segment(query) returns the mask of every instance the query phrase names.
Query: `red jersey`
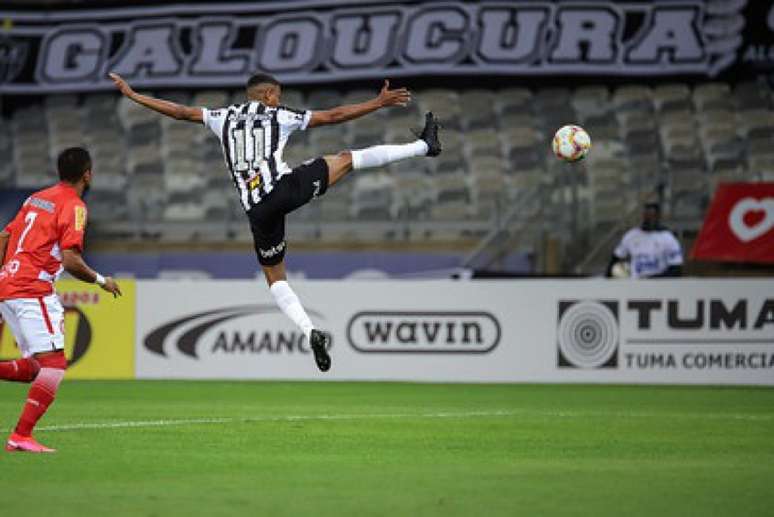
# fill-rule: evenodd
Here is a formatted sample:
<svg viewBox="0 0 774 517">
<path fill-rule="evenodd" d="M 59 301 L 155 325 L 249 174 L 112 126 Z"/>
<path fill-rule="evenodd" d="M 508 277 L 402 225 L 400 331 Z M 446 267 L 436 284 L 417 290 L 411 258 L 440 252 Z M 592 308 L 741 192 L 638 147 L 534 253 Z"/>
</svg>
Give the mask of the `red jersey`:
<svg viewBox="0 0 774 517">
<path fill-rule="evenodd" d="M 75 249 L 82 253 L 84 235 L 87 219 L 86 206 L 73 187 L 65 183 L 61 183 L 33 194 L 25 201 L 15 218 L 4 228 L 10 235 L 3 266 L 0 270 L 0 300 L 41 297 L 54 293 L 53 283 L 62 272 L 62 250 Z"/>
</svg>

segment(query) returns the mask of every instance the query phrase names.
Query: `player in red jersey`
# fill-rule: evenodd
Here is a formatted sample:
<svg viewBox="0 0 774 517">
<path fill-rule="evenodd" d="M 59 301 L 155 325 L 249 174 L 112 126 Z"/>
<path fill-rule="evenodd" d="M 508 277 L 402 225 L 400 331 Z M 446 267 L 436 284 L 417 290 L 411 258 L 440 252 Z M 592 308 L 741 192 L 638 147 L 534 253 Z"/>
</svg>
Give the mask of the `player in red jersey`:
<svg viewBox="0 0 774 517">
<path fill-rule="evenodd" d="M 32 436 L 33 428 L 52 403 L 67 366 L 64 350 L 64 310 L 54 290 L 54 282 L 64 270 L 82 281 L 99 284 L 104 290 L 118 297 L 122 293 L 113 278 L 104 277 L 90 268 L 81 256 L 87 219 L 86 205 L 81 198 L 88 189 L 92 179 L 91 160 L 87 150 L 75 147 L 64 150 L 58 157 L 58 170 L 61 181 L 54 186 L 32 194 L 25 202 L 16 216 L 0 234 L 0 315 L 9 326 L 23 355 L 23 359 L 0 362 L 0 380 L 32 383 L 24 409 L 16 427 L 6 443 L 6 451 L 55 452 L 39 444 Z"/>
</svg>

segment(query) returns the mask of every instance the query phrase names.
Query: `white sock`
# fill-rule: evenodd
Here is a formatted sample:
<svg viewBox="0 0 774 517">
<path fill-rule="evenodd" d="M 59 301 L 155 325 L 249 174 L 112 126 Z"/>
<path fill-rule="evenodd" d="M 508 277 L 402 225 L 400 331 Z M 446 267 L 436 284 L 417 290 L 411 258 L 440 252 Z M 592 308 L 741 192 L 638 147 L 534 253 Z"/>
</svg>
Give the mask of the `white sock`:
<svg viewBox="0 0 774 517">
<path fill-rule="evenodd" d="M 356 170 L 360 169 L 378 167 L 397 161 L 412 157 L 425 156 L 428 151 L 428 145 L 422 140 L 417 140 L 414 142 L 401 145 L 383 145 L 375 146 L 360 150 L 351 151 L 353 168 Z"/>
<path fill-rule="evenodd" d="M 286 281 L 276 281 L 270 286 L 270 290 L 278 306 L 286 316 L 292 320 L 301 330 L 309 341 L 311 332 L 314 327 L 309 317 L 302 306 L 299 299 Z"/>
</svg>

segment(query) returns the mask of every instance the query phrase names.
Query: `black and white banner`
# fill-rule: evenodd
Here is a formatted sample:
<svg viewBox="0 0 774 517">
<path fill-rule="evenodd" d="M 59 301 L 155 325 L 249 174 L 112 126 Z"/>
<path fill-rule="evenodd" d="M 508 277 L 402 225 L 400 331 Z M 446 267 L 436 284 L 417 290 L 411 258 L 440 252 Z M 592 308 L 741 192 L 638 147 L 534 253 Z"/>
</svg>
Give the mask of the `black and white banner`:
<svg viewBox="0 0 774 517">
<path fill-rule="evenodd" d="M 213 2 L 202 4 L 50 11 L 0 11 L 0 93 L 33 93 L 98 90 L 111 87 L 105 74 L 115 70 L 142 87 L 241 86 L 252 71 L 264 70 L 289 83 L 317 83 L 344 80 L 426 75 L 505 75 L 520 76 L 575 75 L 625 76 L 676 75 L 715 76 L 736 68 L 770 68 L 774 61 L 774 13 L 771 0 L 665 0 L 620 2 L 611 0 L 394 2 L 374 1 L 291 0 L 256 3 Z"/>
<path fill-rule="evenodd" d="M 138 281 L 137 288 L 136 374 L 140 378 L 210 378 L 345 380 L 395 380 L 433 382 L 531 382 L 729 384 L 774 385 L 774 282 L 765 280 L 731 280 L 619 281 L 591 279 L 587 280 L 475 281 L 299 281 L 293 285 L 315 324 L 331 332 L 333 368 L 324 375 L 318 371 L 304 336 L 275 306 L 267 287 L 261 282 L 190 282 Z"/>
</svg>

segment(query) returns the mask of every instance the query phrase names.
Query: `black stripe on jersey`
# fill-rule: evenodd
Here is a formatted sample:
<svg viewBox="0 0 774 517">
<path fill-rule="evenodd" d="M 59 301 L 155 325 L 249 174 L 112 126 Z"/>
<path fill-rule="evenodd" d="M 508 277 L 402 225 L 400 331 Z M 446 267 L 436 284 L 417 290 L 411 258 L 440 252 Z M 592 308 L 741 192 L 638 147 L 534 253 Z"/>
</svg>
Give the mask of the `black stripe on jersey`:
<svg viewBox="0 0 774 517">
<path fill-rule="evenodd" d="M 274 153 L 277 149 L 279 144 L 280 129 L 278 119 L 278 110 L 274 110 L 271 117 L 271 138 L 270 153 L 268 157 L 268 164 L 273 181 L 276 180 L 278 174 L 276 161 Z"/>
<path fill-rule="evenodd" d="M 223 151 L 227 166 L 229 171 L 233 171 L 233 162 L 230 151 L 229 129 L 232 121 L 229 113 L 227 111 L 226 119 L 223 125 L 222 130 L 221 140 Z M 234 179 L 233 176 L 233 172 L 232 173 L 232 179 Z M 235 183 L 236 186 L 236 180 Z"/>
</svg>

